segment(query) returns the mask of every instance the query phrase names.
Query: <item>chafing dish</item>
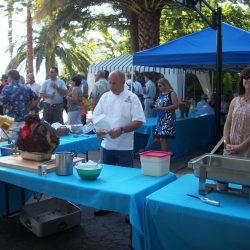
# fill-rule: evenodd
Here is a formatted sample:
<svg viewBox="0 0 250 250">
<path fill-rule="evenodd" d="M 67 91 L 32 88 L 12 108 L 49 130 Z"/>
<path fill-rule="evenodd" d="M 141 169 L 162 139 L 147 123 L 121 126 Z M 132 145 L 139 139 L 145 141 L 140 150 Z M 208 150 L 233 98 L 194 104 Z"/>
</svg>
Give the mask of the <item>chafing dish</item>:
<svg viewBox="0 0 250 250">
<path fill-rule="evenodd" d="M 218 155 L 214 154 L 205 154 L 188 161 L 188 167 L 193 168 L 194 175 L 199 178 L 199 194 L 205 194 L 212 190 L 221 191 L 227 191 L 249 196 L 250 186 L 250 159 L 239 157 Z M 237 184 L 241 185 L 239 189 L 237 188 L 228 187 L 229 183 Z M 207 183 L 207 180 L 212 180 L 216 183 Z"/>
</svg>

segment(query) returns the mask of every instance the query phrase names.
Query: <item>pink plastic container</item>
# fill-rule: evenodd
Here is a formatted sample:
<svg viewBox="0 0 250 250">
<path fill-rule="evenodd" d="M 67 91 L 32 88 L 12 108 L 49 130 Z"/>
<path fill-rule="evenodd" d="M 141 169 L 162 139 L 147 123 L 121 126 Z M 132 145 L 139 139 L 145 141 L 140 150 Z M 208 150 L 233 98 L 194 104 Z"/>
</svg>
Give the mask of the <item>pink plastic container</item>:
<svg viewBox="0 0 250 250">
<path fill-rule="evenodd" d="M 170 159 L 172 154 L 171 152 L 157 151 L 146 151 L 140 153 L 140 157 L 142 173 L 144 175 L 156 176 L 160 176 L 164 175 L 168 173 L 170 168 Z"/>
</svg>

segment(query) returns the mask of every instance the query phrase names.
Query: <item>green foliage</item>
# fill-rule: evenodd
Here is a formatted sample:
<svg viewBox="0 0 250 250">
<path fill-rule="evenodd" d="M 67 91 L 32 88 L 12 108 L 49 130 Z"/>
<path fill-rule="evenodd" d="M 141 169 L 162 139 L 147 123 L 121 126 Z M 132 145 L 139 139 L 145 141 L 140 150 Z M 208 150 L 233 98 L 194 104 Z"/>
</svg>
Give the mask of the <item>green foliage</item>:
<svg viewBox="0 0 250 250">
<path fill-rule="evenodd" d="M 161 19 L 161 34 L 160 39 L 161 43 L 169 41 L 175 39 L 184 35 L 192 33 L 208 27 L 208 24 L 200 17 L 198 13 L 191 9 L 186 8 L 182 8 L 178 6 L 170 6 L 163 9 Z M 216 10 L 219 5 L 219 3 L 223 3 L 222 8 L 222 21 L 241 28 L 246 30 L 250 30 L 250 10 L 238 5 L 239 1 L 235 1 L 234 0 L 235 4 L 223 0 L 219 1 L 212 0 L 207 2 Z M 202 10 L 205 16 L 211 18 L 211 11 L 207 8 L 203 7 Z"/>
<path fill-rule="evenodd" d="M 161 20 L 160 39 L 161 43 L 169 41 L 185 35 L 202 29 L 206 26 L 205 22 L 201 20 L 201 19 L 197 13 L 191 10 L 178 8 L 178 7 L 170 7 L 163 10 Z"/>
<path fill-rule="evenodd" d="M 40 22 L 39 30 L 34 36 L 34 42 L 36 65 L 37 71 L 45 59 L 47 67 L 52 64 L 60 60 L 63 65 L 64 73 L 67 74 L 80 70 L 86 72 L 88 64 L 123 54 L 131 54 L 131 40 L 129 28 L 135 28 L 130 26 L 131 18 L 134 9 L 152 8 L 152 10 L 159 7 L 161 3 L 167 3 L 171 2 L 170 0 L 162 1 L 138 0 L 134 1 L 130 0 L 118 1 L 112 0 L 108 1 L 94 0 L 38 0 L 34 2 L 34 10 L 36 10 L 36 17 Z M 189 9 L 165 5 L 161 15 L 160 38 L 160 44 L 182 36 L 202 29 L 208 26 L 206 22 L 194 11 Z M 222 2 L 223 16 L 223 21 L 236 26 L 249 30 L 250 24 L 250 12 L 239 5 L 240 2 L 250 2 L 248 1 L 222 1 L 210 0 L 209 3 L 216 9 Z M 15 45 L 19 54 L 11 64 L 16 65 L 20 63 L 25 51 L 25 43 L 23 40 L 23 44 Z M 109 4 L 107 8 L 114 9 L 106 14 L 96 12 L 97 7 L 104 3 Z M 29 0 L 15 0 L 17 10 L 25 7 Z M 87 39 L 92 32 L 99 32 L 101 38 L 95 38 Z M 206 16 L 211 17 L 211 12 L 205 6 L 202 10 Z M 231 87 L 234 88 L 234 83 Z M 91 9 L 94 5 L 96 7 Z"/>
<path fill-rule="evenodd" d="M 225 73 L 223 77 L 222 88 L 222 94 L 224 94 L 232 92 L 232 78 L 231 74 L 227 72 L 228 73 Z"/>
<path fill-rule="evenodd" d="M 244 9 L 238 5 L 233 5 L 229 3 L 223 6 L 223 21 L 235 26 L 239 27 L 246 30 L 250 31 L 250 10 L 248 9 Z"/>
</svg>

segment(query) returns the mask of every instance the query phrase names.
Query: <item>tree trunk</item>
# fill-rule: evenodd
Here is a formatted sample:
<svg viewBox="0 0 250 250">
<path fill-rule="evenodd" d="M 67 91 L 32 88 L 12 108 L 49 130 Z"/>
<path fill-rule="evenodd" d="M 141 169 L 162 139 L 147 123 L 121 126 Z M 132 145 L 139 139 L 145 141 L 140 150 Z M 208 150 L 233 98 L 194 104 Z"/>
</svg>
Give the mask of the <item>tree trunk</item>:
<svg viewBox="0 0 250 250">
<path fill-rule="evenodd" d="M 31 2 L 29 2 L 27 6 L 27 50 L 26 67 L 26 73 L 34 73 L 33 62 L 34 57 L 33 44 L 33 30 L 32 23 L 31 8 Z"/>
<path fill-rule="evenodd" d="M 139 49 L 142 50 L 148 49 L 153 47 L 159 45 L 160 37 L 160 28 L 159 30 L 160 24 L 160 20 L 161 12 L 160 10 L 156 10 L 148 9 L 149 10 L 144 10 L 139 13 L 138 17 L 139 45 Z"/>
<path fill-rule="evenodd" d="M 139 51 L 139 47 L 138 30 L 138 19 L 136 14 L 134 13 L 131 14 L 131 20 L 130 18 L 131 23 L 130 28 L 131 44 L 131 50 L 132 52 L 136 52 Z"/>
<path fill-rule="evenodd" d="M 10 60 L 12 60 L 13 56 L 13 19 L 12 21 L 13 15 L 13 2 L 12 0 L 8 0 L 7 4 L 8 18 L 8 36 L 9 46 Z"/>
</svg>

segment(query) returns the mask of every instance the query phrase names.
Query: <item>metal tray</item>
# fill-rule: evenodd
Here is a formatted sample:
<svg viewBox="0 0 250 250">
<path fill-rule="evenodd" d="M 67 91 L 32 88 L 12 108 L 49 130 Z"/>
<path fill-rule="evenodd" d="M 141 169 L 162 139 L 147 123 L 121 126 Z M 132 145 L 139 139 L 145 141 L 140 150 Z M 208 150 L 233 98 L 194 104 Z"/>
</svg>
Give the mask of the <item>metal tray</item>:
<svg viewBox="0 0 250 250">
<path fill-rule="evenodd" d="M 200 168 L 205 166 L 206 170 L 206 178 L 212 180 L 220 181 L 229 183 L 233 183 L 245 185 L 250 185 L 250 159 L 239 157 L 225 156 L 213 154 L 205 154 L 193 159 L 188 162 L 188 167 L 193 168 L 195 176 L 200 177 Z"/>
<path fill-rule="evenodd" d="M 55 198 L 51 198 L 53 199 L 49 199 L 35 203 L 29 204 L 23 207 L 19 218 L 21 223 L 35 234 L 36 236 L 41 237 L 47 236 L 58 232 L 63 231 L 72 227 L 80 224 L 81 220 L 81 209 L 75 205 L 69 202 Z"/>
<path fill-rule="evenodd" d="M 51 153 L 47 153 L 33 152 L 21 151 L 21 155 L 22 159 L 27 160 L 40 161 L 38 162 L 46 161 L 51 159 L 52 155 Z"/>
</svg>

